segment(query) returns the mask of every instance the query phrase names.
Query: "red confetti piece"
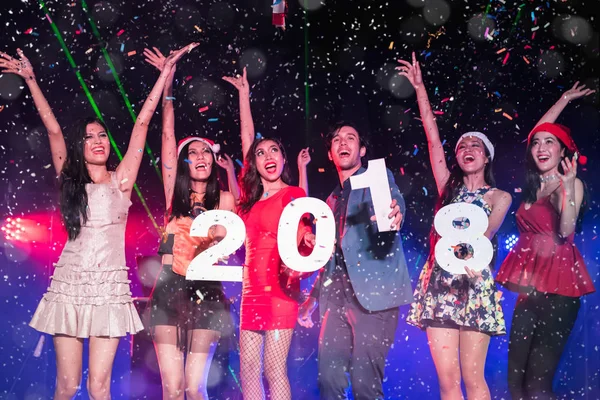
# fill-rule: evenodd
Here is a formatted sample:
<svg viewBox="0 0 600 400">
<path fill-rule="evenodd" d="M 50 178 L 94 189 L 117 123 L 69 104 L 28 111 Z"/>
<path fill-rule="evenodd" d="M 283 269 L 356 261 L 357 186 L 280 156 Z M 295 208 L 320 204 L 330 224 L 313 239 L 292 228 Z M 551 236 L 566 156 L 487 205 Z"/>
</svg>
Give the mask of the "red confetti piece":
<svg viewBox="0 0 600 400">
<path fill-rule="evenodd" d="M 404 169 L 402 166 L 400 169 L 401 175 L 405 175 Z"/>
<path fill-rule="evenodd" d="M 510 54 L 508 51 L 505 57 L 504 56 L 503 64 L 504 66 L 507 62 Z"/>
<path fill-rule="evenodd" d="M 30 28 L 28 29 L 23 33 L 26 34 L 31 34 L 33 30 L 34 29 Z"/>
<path fill-rule="evenodd" d="M 442 111 L 434 111 L 432 112 L 436 115 L 442 115 L 445 113 Z"/>
<path fill-rule="evenodd" d="M 203 107 L 202 106 L 199 110 L 200 113 L 201 111 L 201 113 L 206 111 L 210 108 L 207 106 Z"/>
<path fill-rule="evenodd" d="M 117 36 L 121 36 L 125 31 L 126 30 L 122 29 L 118 31 Z"/>
<path fill-rule="evenodd" d="M 445 98 L 441 100 L 442 103 L 446 102 L 451 99 L 449 98 Z"/>
</svg>

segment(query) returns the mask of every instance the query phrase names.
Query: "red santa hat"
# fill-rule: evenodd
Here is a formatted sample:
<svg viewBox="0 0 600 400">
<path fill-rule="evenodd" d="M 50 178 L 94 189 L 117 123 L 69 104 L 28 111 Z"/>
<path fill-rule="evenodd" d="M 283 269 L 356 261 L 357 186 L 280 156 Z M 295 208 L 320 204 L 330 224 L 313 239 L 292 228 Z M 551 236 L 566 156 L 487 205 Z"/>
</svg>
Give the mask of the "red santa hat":
<svg viewBox="0 0 600 400">
<path fill-rule="evenodd" d="M 180 154 L 184 147 L 190 143 L 196 141 L 202 142 L 208 145 L 208 146 L 214 154 L 218 153 L 220 150 L 220 146 L 219 144 L 215 144 L 212 140 L 204 138 L 198 137 L 187 137 L 187 138 L 180 140 L 178 144 L 177 153 L 178 158 Z"/>
<path fill-rule="evenodd" d="M 539 132 L 546 132 L 550 133 L 555 136 L 572 152 L 577 154 L 577 160 L 579 164 L 584 165 L 587 163 L 587 157 L 581 154 L 578 149 L 571 135 L 569 128 L 563 125 L 554 123 L 550 123 L 546 122 L 539 125 L 535 127 L 529 134 L 527 140 L 527 144 L 529 145 L 534 135 Z"/>
</svg>

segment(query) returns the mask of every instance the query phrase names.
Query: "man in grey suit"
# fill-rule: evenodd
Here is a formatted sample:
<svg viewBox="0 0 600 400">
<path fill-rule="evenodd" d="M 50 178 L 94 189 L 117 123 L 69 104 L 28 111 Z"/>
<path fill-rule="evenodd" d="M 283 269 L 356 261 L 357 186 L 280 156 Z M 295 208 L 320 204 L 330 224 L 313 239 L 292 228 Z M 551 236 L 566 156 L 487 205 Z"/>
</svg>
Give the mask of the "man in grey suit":
<svg viewBox="0 0 600 400">
<path fill-rule="evenodd" d="M 309 297 L 300 308 L 298 322 L 305 327 L 313 326 L 311 314 L 319 303 L 322 323 L 319 339 L 319 386 L 321 399 L 330 400 L 347 399 L 347 390 L 350 382 L 355 400 L 367 400 L 384 399 L 382 384 L 387 354 L 394 339 L 398 320 L 399 306 L 412 302 L 412 290 L 399 232 L 405 211 L 405 203 L 391 172 L 387 171 L 392 200 L 389 217 L 393 219 L 391 232 L 378 232 L 370 190 L 351 188 L 350 177 L 366 171 L 361 162 L 367 151 L 366 139 L 352 123 L 340 122 L 333 127 L 327 136 L 328 156 L 337 169 L 340 183 L 326 200 L 336 219 L 336 243 L 334 253 L 328 263 L 321 269 Z"/>
</svg>

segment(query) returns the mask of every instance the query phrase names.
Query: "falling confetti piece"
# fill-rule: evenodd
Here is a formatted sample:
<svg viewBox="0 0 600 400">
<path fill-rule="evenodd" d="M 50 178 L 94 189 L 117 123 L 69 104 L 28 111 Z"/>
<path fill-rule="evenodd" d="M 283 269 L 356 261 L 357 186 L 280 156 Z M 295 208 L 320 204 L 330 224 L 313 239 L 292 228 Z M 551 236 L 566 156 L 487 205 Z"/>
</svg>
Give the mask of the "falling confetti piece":
<svg viewBox="0 0 600 400">
<path fill-rule="evenodd" d="M 214 122 L 218 121 L 218 118 L 210 118 L 209 117 L 208 122 Z"/>
<path fill-rule="evenodd" d="M 201 112 L 201 113 L 206 111 L 210 108 L 208 106 L 204 106 L 204 107 L 199 108 L 199 112 Z"/>
<path fill-rule="evenodd" d="M 200 28 L 196 25 L 194 25 L 194 27 L 198 32 L 202 33 L 202 29 Z"/>
<path fill-rule="evenodd" d="M 424 192 L 425 196 L 428 196 L 428 192 L 426 188 L 424 187 L 422 187 L 422 188 Z"/>
<path fill-rule="evenodd" d="M 1 113 L 4 109 L 5 107 L 6 106 L 2 105 L 0 107 L 0 111 Z"/>
<path fill-rule="evenodd" d="M 394 46 L 394 42 L 392 41 L 391 41 L 388 48 L 390 50 L 392 50 Z"/>
<path fill-rule="evenodd" d="M 31 34 L 33 30 L 32 28 L 28 28 L 24 33 L 25 34 Z"/>
<path fill-rule="evenodd" d="M 320 173 L 324 173 L 325 171 L 325 169 L 323 168 L 318 168 L 318 172 Z"/>
<path fill-rule="evenodd" d="M 204 300 L 204 297 L 201 291 L 200 290 L 196 290 L 196 292 L 197 296 L 201 299 L 199 300 Z"/>
<path fill-rule="evenodd" d="M 120 183 L 120 184 L 124 184 L 124 183 L 128 182 L 129 179 L 127 178 L 125 178 L 121 180 Z"/>
<path fill-rule="evenodd" d="M 235 160 L 237 164 L 241 167 L 243 167 L 243 165 L 242 161 L 241 161 L 238 159 Z"/>
<path fill-rule="evenodd" d="M 88 48 L 90 49 L 86 50 L 85 54 L 88 54 L 92 52 L 93 50 L 93 48 Z"/>
<path fill-rule="evenodd" d="M 43 167 L 45 169 L 49 169 L 50 168 L 52 164 L 48 164 Z"/>
<path fill-rule="evenodd" d="M 121 43 L 120 50 L 120 52 L 123 52 L 124 51 L 125 43 Z"/>
<path fill-rule="evenodd" d="M 528 64 L 530 64 L 530 61 L 526 58 L 528 57 L 523 56 L 524 61 Z"/>
<path fill-rule="evenodd" d="M 166 96 L 165 99 L 168 100 L 175 100 L 175 97 L 170 96 Z"/>
<path fill-rule="evenodd" d="M 136 54 L 136 51 L 134 50 L 127 53 L 128 56 L 132 56 Z"/>
<path fill-rule="evenodd" d="M 333 281 L 331 279 L 327 279 L 323 284 L 324 287 L 326 287 L 330 285 Z"/>
<path fill-rule="evenodd" d="M 118 31 L 117 36 L 117 37 L 122 35 L 125 31 L 126 30 L 122 29 Z"/>
<path fill-rule="evenodd" d="M 505 50 L 506 52 L 506 48 L 503 48 L 499 50 L 496 52 L 496 54 L 500 54 L 504 52 Z"/>
<path fill-rule="evenodd" d="M 402 166 L 400 169 L 401 175 L 405 175 L 404 169 Z"/>
<path fill-rule="evenodd" d="M 517 193 L 521 193 L 522 191 L 523 190 L 519 187 L 515 188 L 514 187 L 514 192 Z"/>
<path fill-rule="evenodd" d="M 508 119 L 511 120 L 513 120 L 513 118 L 505 112 L 504 111 L 502 115 Z"/>
<path fill-rule="evenodd" d="M 505 65 L 507 62 L 510 54 L 511 53 L 507 52 L 506 56 L 505 56 L 502 64 Z"/>
<path fill-rule="evenodd" d="M 183 161 L 189 164 L 192 164 L 192 161 L 188 160 L 190 159 L 186 159 Z"/>
<path fill-rule="evenodd" d="M 261 139 L 263 138 L 261 134 L 259 133 L 261 132 L 256 132 L 256 139 Z"/>
</svg>

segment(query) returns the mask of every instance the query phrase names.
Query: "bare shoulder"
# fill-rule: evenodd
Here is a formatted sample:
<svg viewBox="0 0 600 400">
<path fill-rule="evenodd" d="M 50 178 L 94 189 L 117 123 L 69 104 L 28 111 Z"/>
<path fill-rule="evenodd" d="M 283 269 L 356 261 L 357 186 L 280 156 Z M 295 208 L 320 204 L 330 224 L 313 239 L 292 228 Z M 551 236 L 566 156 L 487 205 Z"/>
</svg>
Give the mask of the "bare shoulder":
<svg viewBox="0 0 600 400">
<path fill-rule="evenodd" d="M 235 199 L 233 195 L 229 192 L 225 191 L 221 191 L 220 193 L 219 210 L 233 211 L 235 208 Z"/>
<path fill-rule="evenodd" d="M 506 206 L 508 209 L 512 203 L 512 196 L 508 192 L 495 188 L 489 191 L 492 206 Z"/>
</svg>

